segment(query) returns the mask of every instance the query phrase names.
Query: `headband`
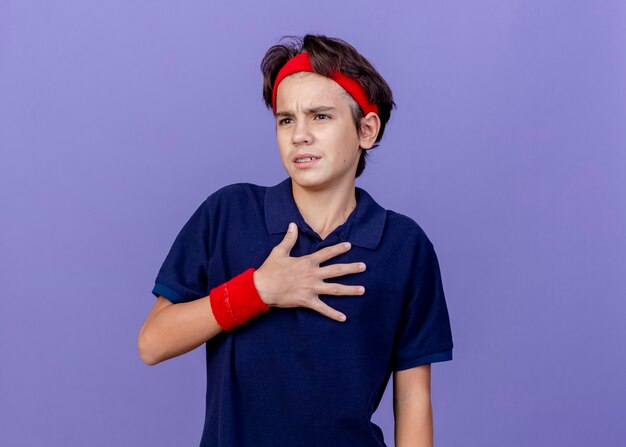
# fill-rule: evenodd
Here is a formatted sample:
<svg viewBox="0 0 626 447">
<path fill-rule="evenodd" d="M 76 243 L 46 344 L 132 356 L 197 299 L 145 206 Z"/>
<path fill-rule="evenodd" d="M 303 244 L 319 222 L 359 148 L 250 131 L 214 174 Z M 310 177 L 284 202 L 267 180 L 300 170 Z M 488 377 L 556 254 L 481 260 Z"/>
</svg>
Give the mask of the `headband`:
<svg viewBox="0 0 626 447">
<path fill-rule="evenodd" d="M 336 70 L 330 73 L 328 77 L 335 81 L 349 93 L 358 104 L 365 115 L 371 112 L 378 114 L 378 106 L 369 102 L 367 95 L 360 83 L 353 78 L 347 76 Z M 315 72 L 312 67 L 308 53 L 304 52 L 298 54 L 289 60 L 280 70 L 274 83 L 272 100 L 274 116 L 276 113 L 276 98 L 279 83 L 287 76 L 296 72 L 304 71 Z"/>
</svg>

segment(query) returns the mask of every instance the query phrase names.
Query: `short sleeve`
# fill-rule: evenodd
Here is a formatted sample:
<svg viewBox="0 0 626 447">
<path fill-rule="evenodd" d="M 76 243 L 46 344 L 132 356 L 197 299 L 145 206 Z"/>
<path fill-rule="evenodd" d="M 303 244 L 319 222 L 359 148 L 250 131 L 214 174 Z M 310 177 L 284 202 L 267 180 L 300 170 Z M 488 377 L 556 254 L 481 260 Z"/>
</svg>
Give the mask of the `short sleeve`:
<svg viewBox="0 0 626 447">
<path fill-rule="evenodd" d="M 189 302 L 208 295 L 208 280 L 207 276 L 209 257 L 209 231 L 208 198 L 197 209 L 181 229 L 174 241 L 156 277 L 152 293 L 156 298 L 160 295 L 166 298 L 173 303 Z"/>
<path fill-rule="evenodd" d="M 424 236 L 423 240 L 418 243 L 413 261 L 414 276 L 409 282 L 409 287 L 405 299 L 400 322 L 396 336 L 396 342 L 392 360 L 392 370 L 397 371 L 431 363 L 452 360 L 452 352 L 453 344 L 449 316 L 445 298 L 438 260 L 432 243 Z"/>
</svg>

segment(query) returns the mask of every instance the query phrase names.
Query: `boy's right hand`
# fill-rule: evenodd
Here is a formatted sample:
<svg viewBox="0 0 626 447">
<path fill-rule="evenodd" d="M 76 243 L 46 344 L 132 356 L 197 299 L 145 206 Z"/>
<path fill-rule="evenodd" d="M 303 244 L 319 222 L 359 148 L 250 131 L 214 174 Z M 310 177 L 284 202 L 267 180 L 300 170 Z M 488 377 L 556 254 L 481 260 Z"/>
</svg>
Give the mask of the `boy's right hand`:
<svg viewBox="0 0 626 447">
<path fill-rule="evenodd" d="M 319 299 L 319 294 L 338 295 L 361 295 L 365 292 L 363 286 L 351 286 L 334 283 L 325 283 L 323 279 L 361 272 L 365 270 L 365 264 L 360 262 L 345 264 L 336 264 L 320 267 L 319 264 L 350 249 L 349 243 L 342 243 L 323 248 L 316 252 L 302 257 L 291 257 L 290 252 L 298 238 L 297 225 L 291 223 L 290 228 L 281 242 L 273 248 L 267 259 L 253 274 L 255 286 L 265 304 L 271 307 L 307 307 L 338 321 L 345 321 L 345 315 L 329 306 Z"/>
</svg>

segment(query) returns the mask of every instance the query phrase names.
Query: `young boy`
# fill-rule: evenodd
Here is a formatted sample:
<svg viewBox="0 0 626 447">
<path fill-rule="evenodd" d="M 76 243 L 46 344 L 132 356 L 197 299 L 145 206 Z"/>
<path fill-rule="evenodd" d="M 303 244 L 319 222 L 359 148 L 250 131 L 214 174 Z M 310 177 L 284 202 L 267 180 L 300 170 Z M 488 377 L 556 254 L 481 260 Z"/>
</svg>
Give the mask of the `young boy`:
<svg viewBox="0 0 626 447">
<path fill-rule="evenodd" d="M 205 423 L 200 445 L 225 447 L 306 446 L 385 446 L 381 429 L 371 420 L 393 371 L 396 446 L 433 446 L 429 364 L 452 359 L 452 336 L 439 267 L 433 245 L 419 225 L 409 217 L 382 207 L 364 190 L 355 186 L 355 179 L 363 172 L 367 151 L 377 147 L 394 104 L 390 88 L 371 64 L 345 41 L 320 35 L 307 35 L 288 45 L 275 45 L 268 50 L 262 62 L 264 101 L 276 116 L 276 131 L 281 160 L 289 177 L 271 187 L 242 183 L 228 185 L 209 195 L 179 232 L 158 274 L 152 292 L 158 299 L 139 333 L 138 346 L 143 361 L 151 366 L 206 344 L 207 385 Z"/>
</svg>

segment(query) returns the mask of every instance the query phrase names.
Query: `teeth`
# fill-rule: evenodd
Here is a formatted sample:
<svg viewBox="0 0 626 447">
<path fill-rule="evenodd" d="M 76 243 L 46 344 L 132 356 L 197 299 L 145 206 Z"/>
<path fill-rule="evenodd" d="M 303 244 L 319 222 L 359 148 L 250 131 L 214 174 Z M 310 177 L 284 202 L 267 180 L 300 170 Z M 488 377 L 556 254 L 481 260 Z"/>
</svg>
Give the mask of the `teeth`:
<svg viewBox="0 0 626 447">
<path fill-rule="evenodd" d="M 302 158 L 296 159 L 296 162 L 300 163 L 301 162 L 307 162 L 309 161 L 319 159 L 316 157 L 309 157 L 305 158 Z"/>
</svg>

